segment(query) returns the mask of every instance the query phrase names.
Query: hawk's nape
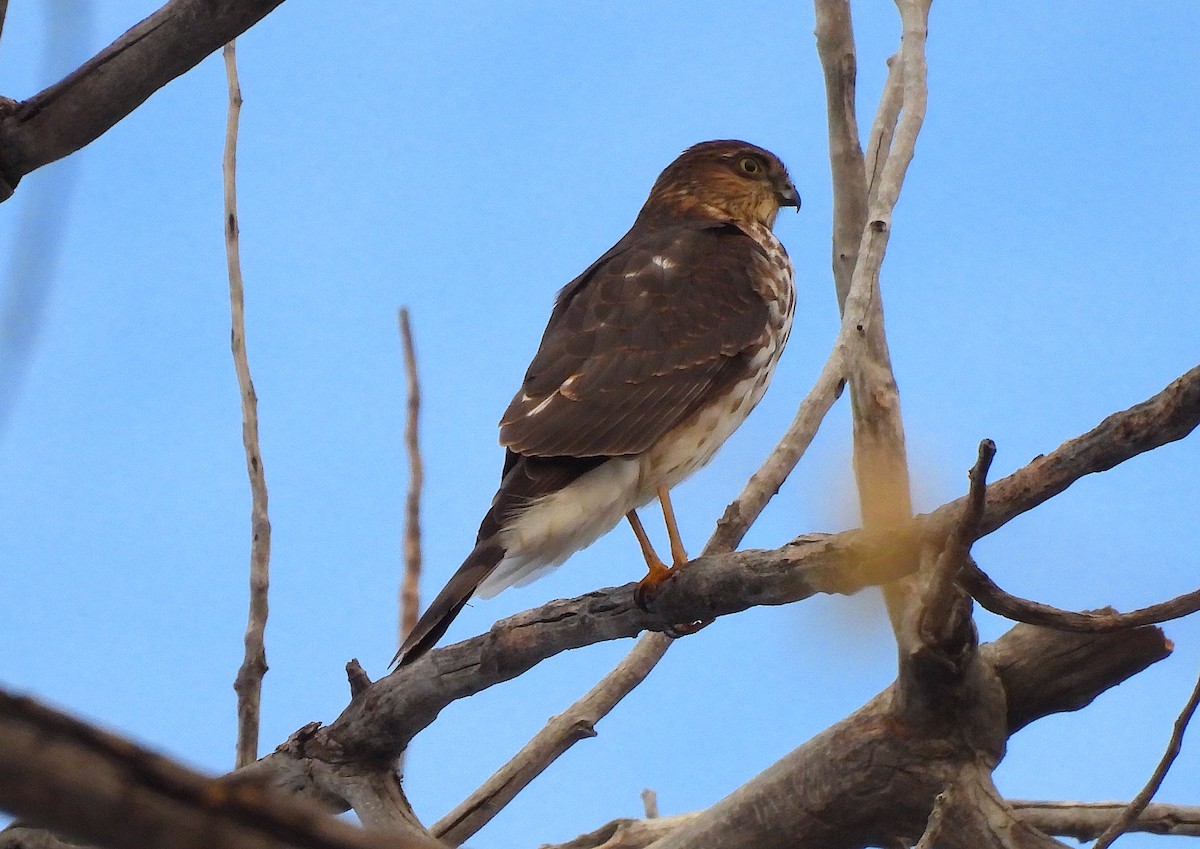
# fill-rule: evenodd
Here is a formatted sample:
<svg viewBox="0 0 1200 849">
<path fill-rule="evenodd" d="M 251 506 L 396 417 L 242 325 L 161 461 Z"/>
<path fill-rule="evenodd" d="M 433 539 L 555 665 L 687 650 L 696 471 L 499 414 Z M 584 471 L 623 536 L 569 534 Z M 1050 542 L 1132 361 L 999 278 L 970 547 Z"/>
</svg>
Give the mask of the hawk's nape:
<svg viewBox="0 0 1200 849">
<path fill-rule="evenodd" d="M 801 204 L 784 166 L 773 154 L 742 141 L 712 141 L 689 148 L 662 172 L 628 234 L 560 292 L 541 342 L 519 390 L 501 419 L 500 441 L 507 448 L 501 484 L 482 523 L 474 549 L 422 616 L 392 662 L 412 663 L 434 645 L 473 594 L 488 597 L 508 587 L 529 582 L 601 536 L 628 515 L 650 569 L 640 588 L 647 594 L 687 559 L 670 510 L 669 490 L 707 462 L 761 398 L 790 332 L 794 303 L 793 272 L 788 255 L 771 230 L 780 207 Z M 671 541 L 672 567 L 665 567 L 651 548 L 634 510 L 657 497 L 662 504 Z"/>
</svg>

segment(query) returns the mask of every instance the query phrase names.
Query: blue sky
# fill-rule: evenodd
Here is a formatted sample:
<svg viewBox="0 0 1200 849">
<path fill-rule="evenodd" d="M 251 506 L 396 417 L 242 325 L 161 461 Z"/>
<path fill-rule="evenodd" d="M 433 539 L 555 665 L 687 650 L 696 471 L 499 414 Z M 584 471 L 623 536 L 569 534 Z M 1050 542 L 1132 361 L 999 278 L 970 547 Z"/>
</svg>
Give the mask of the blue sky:
<svg viewBox="0 0 1200 849">
<path fill-rule="evenodd" d="M 333 719 L 348 699 L 343 663 L 355 656 L 377 677 L 394 651 L 406 462 L 403 450 L 404 385 L 395 311 L 411 307 L 424 386 L 426 599 L 465 555 L 499 474 L 496 423 L 535 349 L 555 292 L 625 232 L 656 174 L 682 149 L 705 138 L 740 137 L 772 149 L 789 165 L 805 206 L 776 227 L 797 268 L 798 313 L 791 341 L 764 402 L 708 468 L 675 492 L 683 535 L 694 552 L 784 428 L 819 370 L 838 326 L 829 265 L 830 196 L 822 82 L 807 4 L 684 2 L 649 4 L 324 4 L 290 0 L 238 42 L 244 98 L 239 183 L 248 330 L 274 531 L 262 745 L 267 751 L 304 722 Z M 72 159 L 30 175 L 0 211 L 0 268 L 11 286 L 18 242 L 38 236 L 58 245 L 23 380 L 0 387 L 10 411 L 0 436 L 1 685 L 30 693 L 214 772 L 233 764 L 235 674 L 244 630 L 249 508 L 228 325 L 220 170 L 226 91 L 219 57 L 211 57 Z M 1008 5 L 935 3 L 929 31 L 930 111 L 896 216 L 882 283 L 920 510 L 962 494 L 981 437 L 997 441 L 996 478 L 1160 389 L 1200 360 L 1195 140 L 1200 134 L 1200 6 L 1188 3 Z M 558 842 L 640 809 L 639 790 L 655 788 L 664 814 L 708 806 L 892 681 L 894 647 L 874 593 L 733 616 L 676 645 L 652 677 L 469 844 L 482 849 Z M 1068 608 L 1137 607 L 1197 587 L 1196 435 L 1089 480 L 978 544 L 978 562 L 1011 591 Z M 1168 624 L 1176 654 L 1081 712 L 1047 719 L 1015 735 L 996 781 L 1013 798 L 1128 799 L 1151 772 L 1200 666 L 1200 622 Z M 624 641 L 572 653 L 446 711 L 409 751 L 407 791 L 427 823 L 457 803 L 626 652 Z M 150 0 L 98 4 L 12 3 L 0 48 L 0 92 L 20 99 L 37 91 L 158 7 Z M 760 547 L 856 525 L 844 399 L 745 544 Z M 633 535 L 620 528 L 543 581 L 466 609 L 448 636 L 464 639 L 510 612 L 641 576 Z M 900 28 L 890 4 L 856 4 L 863 128 L 867 127 Z M 1159 798 L 1194 804 L 1200 796 L 1200 754 L 1190 738 Z M 1165 847 L 1182 840 L 1133 836 L 1121 845 Z M 1000 635 L 1008 624 L 981 614 L 984 637 Z"/>
</svg>

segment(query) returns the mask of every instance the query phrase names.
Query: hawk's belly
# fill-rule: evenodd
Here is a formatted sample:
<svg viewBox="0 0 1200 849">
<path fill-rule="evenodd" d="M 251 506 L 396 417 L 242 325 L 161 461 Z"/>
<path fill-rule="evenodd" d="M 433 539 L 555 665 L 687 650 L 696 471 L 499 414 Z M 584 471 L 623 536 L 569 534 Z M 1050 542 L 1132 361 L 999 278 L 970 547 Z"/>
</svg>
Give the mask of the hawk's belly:
<svg viewBox="0 0 1200 849">
<path fill-rule="evenodd" d="M 659 488 L 670 489 L 707 464 L 726 440 L 741 424 L 763 395 L 777 361 L 777 346 L 772 345 L 757 354 L 751 370 L 754 375 L 735 384 L 724 397 L 702 409 L 686 422 L 666 435 L 652 448 L 640 457 L 640 474 L 637 507 L 653 498 Z"/>
</svg>

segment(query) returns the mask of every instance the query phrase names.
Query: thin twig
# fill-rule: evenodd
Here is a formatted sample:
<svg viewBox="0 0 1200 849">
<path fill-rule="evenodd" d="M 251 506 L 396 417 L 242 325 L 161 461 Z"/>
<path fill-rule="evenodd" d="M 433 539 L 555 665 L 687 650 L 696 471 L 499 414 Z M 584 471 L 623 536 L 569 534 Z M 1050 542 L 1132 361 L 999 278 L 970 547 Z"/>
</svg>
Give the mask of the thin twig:
<svg viewBox="0 0 1200 849">
<path fill-rule="evenodd" d="M 418 425 L 421 400 L 416 356 L 408 309 L 402 307 L 399 311 L 399 327 L 402 344 L 408 391 L 405 443 L 409 462 L 409 485 L 406 501 L 404 543 L 405 570 L 400 593 L 400 616 L 399 645 L 415 626 L 419 615 L 419 581 L 422 563 L 420 508 L 423 479 L 423 464 L 420 450 Z"/>
<path fill-rule="evenodd" d="M 1165 752 L 1146 785 L 1130 803 L 1123 813 L 1104 831 L 1091 849 L 1106 849 L 1139 817 L 1161 785 L 1180 750 L 1183 736 L 1200 702 L 1200 679 L 1199 677 L 1183 709 L 1174 723 L 1172 734 Z"/>
<path fill-rule="evenodd" d="M 867 202 L 874 205 L 877 201 L 881 174 L 887 153 L 891 146 L 903 101 L 903 67 L 900 54 L 895 54 L 887 60 L 888 72 L 875 121 L 870 132 L 865 158 L 867 173 Z"/>
<path fill-rule="evenodd" d="M 268 496 L 258 437 L 257 399 L 250 373 L 245 342 L 244 293 L 240 262 L 239 233 L 236 198 L 236 153 L 239 117 L 242 100 L 236 65 L 235 43 L 231 41 L 223 49 L 229 96 L 227 126 L 224 156 L 225 235 L 231 306 L 231 345 L 240 393 L 243 423 L 242 434 L 252 498 L 249 617 L 244 639 L 244 659 L 233 685 L 237 695 L 238 732 L 236 762 L 239 768 L 257 760 L 262 682 L 267 669 L 264 636 L 268 612 L 270 541 L 271 528 L 268 513 Z"/>
</svg>

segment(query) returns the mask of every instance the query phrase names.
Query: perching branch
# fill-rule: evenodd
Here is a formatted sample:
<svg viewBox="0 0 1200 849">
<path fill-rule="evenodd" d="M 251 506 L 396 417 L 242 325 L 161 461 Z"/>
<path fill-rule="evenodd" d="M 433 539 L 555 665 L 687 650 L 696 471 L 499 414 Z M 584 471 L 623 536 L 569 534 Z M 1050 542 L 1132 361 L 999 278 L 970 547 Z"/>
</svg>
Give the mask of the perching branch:
<svg viewBox="0 0 1200 849">
<path fill-rule="evenodd" d="M 225 237 L 231 305 L 231 345 L 241 398 L 242 434 L 252 498 L 249 616 L 244 639 L 244 659 L 233 685 L 238 697 L 238 727 L 236 764 L 239 768 L 257 760 L 262 680 L 267 670 L 264 635 L 268 612 L 269 569 L 271 528 L 268 513 L 268 496 L 258 437 L 257 400 L 249 368 L 245 342 L 244 295 L 240 259 L 239 229 L 236 200 L 236 151 L 239 117 L 242 101 L 236 66 L 235 45 L 230 41 L 223 50 L 229 95 L 228 115 L 224 159 Z"/>
<path fill-rule="evenodd" d="M 172 0 L 62 80 L 5 112 L 0 120 L 0 202 L 11 196 L 21 178 L 34 170 L 62 158 L 89 144 L 134 110 L 153 93 L 261 20 L 284 0 Z"/>
</svg>

